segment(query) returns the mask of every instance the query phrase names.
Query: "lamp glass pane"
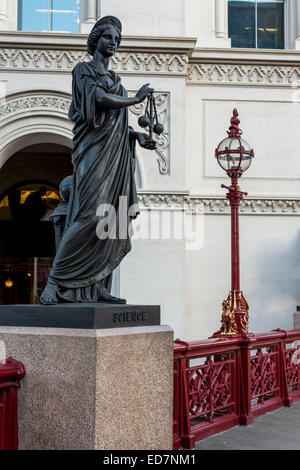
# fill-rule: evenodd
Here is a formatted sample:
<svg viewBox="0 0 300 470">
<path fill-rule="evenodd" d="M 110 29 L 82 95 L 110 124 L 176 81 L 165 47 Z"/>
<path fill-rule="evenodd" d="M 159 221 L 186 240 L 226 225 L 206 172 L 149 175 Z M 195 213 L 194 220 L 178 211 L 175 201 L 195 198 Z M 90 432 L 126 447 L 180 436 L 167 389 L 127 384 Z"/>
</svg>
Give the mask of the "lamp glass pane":
<svg viewBox="0 0 300 470">
<path fill-rule="evenodd" d="M 221 142 L 217 150 L 218 152 L 222 151 L 223 153 L 227 149 L 229 150 L 225 153 L 218 156 L 219 163 L 225 171 L 230 170 L 239 169 L 243 171 L 247 170 L 251 164 L 252 156 L 250 155 L 239 152 L 237 153 L 231 153 L 230 150 L 238 150 L 243 147 L 245 150 L 250 151 L 251 149 L 250 145 L 243 139 L 240 139 L 236 137 L 228 137 Z"/>
</svg>

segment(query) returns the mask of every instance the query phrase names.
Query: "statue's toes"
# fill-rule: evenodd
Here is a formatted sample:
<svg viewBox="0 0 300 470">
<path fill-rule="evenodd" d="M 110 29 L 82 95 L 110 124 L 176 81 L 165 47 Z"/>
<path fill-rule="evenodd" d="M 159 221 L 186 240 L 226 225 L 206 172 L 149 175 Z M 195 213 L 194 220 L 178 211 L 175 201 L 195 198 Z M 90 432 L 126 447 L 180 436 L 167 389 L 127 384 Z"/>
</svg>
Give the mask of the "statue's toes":
<svg viewBox="0 0 300 470">
<path fill-rule="evenodd" d="M 40 303 L 44 305 L 55 305 L 59 302 L 58 301 L 56 293 L 56 290 L 51 289 L 47 288 L 49 289 L 46 288 L 40 298 Z"/>
<path fill-rule="evenodd" d="M 44 305 L 56 305 L 58 303 L 57 299 L 46 295 L 44 295 L 40 297 L 40 303 Z"/>
</svg>

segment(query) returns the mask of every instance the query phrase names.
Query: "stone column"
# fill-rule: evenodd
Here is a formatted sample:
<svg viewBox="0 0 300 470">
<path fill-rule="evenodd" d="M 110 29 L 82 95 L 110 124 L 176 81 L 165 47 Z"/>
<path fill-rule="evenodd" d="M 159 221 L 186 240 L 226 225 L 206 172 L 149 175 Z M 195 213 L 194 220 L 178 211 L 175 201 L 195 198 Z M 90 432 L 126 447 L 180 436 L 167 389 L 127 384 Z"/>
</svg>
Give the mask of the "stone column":
<svg viewBox="0 0 300 470">
<path fill-rule="evenodd" d="M 97 0 L 97 18 L 98 20 L 101 16 L 101 0 Z"/>
<path fill-rule="evenodd" d="M 227 0 L 215 0 L 215 33 L 217 38 L 227 38 Z"/>
<path fill-rule="evenodd" d="M 7 29 L 8 19 L 8 8 L 7 0 L 0 0 L 0 30 L 5 30 Z"/>
<path fill-rule="evenodd" d="M 215 0 L 215 6 L 214 4 L 215 12 L 215 37 L 217 40 L 217 47 L 226 47 L 226 48 L 231 46 L 231 41 L 228 37 L 228 0 Z"/>
<path fill-rule="evenodd" d="M 97 22 L 96 21 L 97 13 L 97 0 L 88 0 L 86 3 L 86 22 L 93 23 Z"/>
<path fill-rule="evenodd" d="M 81 33 L 89 33 L 95 23 L 97 19 L 97 10 L 98 0 L 81 0 Z"/>
</svg>

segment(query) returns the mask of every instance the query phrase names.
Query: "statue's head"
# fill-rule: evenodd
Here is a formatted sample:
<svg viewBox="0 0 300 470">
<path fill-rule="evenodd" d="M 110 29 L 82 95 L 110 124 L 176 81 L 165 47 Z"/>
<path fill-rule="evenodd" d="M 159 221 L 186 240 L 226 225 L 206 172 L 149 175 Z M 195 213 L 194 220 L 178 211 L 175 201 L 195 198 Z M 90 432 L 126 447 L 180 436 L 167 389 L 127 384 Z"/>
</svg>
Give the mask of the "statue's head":
<svg viewBox="0 0 300 470">
<path fill-rule="evenodd" d="M 106 16 L 97 21 L 97 22 L 94 26 L 89 35 L 87 45 L 87 50 L 89 54 L 93 56 L 96 50 L 99 39 L 105 31 L 112 28 L 116 31 L 119 37 L 118 43 L 118 47 L 121 41 L 122 24 L 119 19 L 113 16 Z"/>
</svg>

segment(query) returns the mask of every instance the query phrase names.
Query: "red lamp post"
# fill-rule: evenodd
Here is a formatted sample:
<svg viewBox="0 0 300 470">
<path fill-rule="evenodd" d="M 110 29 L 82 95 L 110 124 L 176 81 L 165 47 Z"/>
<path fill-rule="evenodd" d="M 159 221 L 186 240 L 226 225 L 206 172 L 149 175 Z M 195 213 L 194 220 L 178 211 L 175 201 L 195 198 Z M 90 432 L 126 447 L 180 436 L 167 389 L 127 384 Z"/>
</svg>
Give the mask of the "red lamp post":
<svg viewBox="0 0 300 470">
<path fill-rule="evenodd" d="M 228 137 L 221 141 L 216 150 L 215 155 L 219 164 L 226 172 L 231 179 L 231 186 L 221 185 L 221 187 L 229 190 L 226 196 L 230 203 L 231 209 L 231 290 L 222 304 L 222 325 L 219 331 L 213 335 L 216 336 L 248 335 L 248 314 L 249 306 L 240 288 L 240 272 L 239 249 L 239 210 L 240 202 L 247 193 L 240 191 L 238 184 L 238 180 L 246 170 L 250 167 L 254 153 L 247 142 L 241 138 L 242 132 L 239 127 L 238 111 L 234 108 L 228 133 Z"/>
</svg>

